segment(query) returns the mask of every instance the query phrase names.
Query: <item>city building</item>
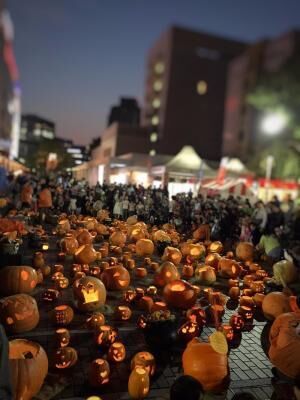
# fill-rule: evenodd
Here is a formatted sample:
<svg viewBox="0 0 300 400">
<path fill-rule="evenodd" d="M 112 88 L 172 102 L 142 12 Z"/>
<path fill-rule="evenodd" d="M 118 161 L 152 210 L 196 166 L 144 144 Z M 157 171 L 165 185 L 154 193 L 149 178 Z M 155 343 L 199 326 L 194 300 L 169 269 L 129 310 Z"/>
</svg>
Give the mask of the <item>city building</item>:
<svg viewBox="0 0 300 400">
<path fill-rule="evenodd" d="M 267 147 L 275 138 L 267 135 L 261 130 L 261 122 L 262 114 L 247 103 L 247 95 L 254 89 L 260 77 L 270 75 L 284 68 L 287 62 L 290 61 L 299 54 L 300 42 L 300 33 L 296 31 L 292 31 L 271 40 L 263 40 L 248 47 L 245 52 L 231 61 L 228 70 L 227 85 L 225 105 L 225 118 L 224 122 L 222 156 L 237 157 L 246 162 L 251 158 L 258 148 Z"/>
<path fill-rule="evenodd" d="M 140 124 L 140 108 L 138 104 L 136 99 L 132 98 L 120 98 L 120 104 L 112 107 L 108 117 L 108 122 L 107 126 L 110 126 L 111 124 L 116 122 L 136 126 Z"/>
<path fill-rule="evenodd" d="M 148 142 L 150 146 L 150 154 L 177 154 L 184 145 L 192 145 L 202 158 L 213 160 L 217 160 L 221 157 L 225 93 L 228 63 L 245 49 L 244 43 L 227 39 L 213 35 L 189 30 L 178 27 L 171 27 L 156 42 L 148 54 L 145 91 L 145 102 L 142 123 L 148 131 Z"/>
</svg>

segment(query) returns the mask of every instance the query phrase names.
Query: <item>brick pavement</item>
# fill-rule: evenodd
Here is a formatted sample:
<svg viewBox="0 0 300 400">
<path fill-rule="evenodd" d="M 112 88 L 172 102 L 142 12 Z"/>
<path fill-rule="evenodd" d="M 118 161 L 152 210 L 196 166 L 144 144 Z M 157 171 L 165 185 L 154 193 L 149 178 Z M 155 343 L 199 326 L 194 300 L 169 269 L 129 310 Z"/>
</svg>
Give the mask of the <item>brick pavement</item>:
<svg viewBox="0 0 300 400">
<path fill-rule="evenodd" d="M 136 352 L 148 349 L 143 333 L 136 329 L 135 321 L 140 313 L 134 310 L 131 323 L 117 324 L 120 337 L 126 346 L 127 356 L 125 361 L 120 364 L 111 365 L 111 379 L 106 388 L 94 390 L 90 388 L 87 382 L 88 365 L 94 359 L 104 355 L 94 344 L 91 333 L 84 328 L 85 314 L 76 313 L 74 319 L 69 327 L 71 335 L 71 345 L 78 350 L 79 361 L 72 370 L 62 370 L 58 373 L 54 368 L 50 367 L 46 382 L 41 392 L 35 399 L 40 400 L 51 399 L 55 400 L 62 399 L 83 399 L 92 394 L 99 394 L 103 400 L 130 399 L 127 393 L 127 385 L 131 358 Z M 265 322 L 254 321 L 254 326 L 252 332 L 243 332 L 240 346 L 236 349 L 231 350 L 229 360 L 231 375 L 231 383 L 227 395 L 228 400 L 232 398 L 233 394 L 243 389 L 252 392 L 258 400 L 270 399 L 273 390 L 271 383 L 271 365 L 261 347 L 260 338 Z M 181 363 L 181 355 L 182 349 L 173 349 L 169 352 L 167 361 L 164 366 L 159 366 L 157 374 L 151 383 L 151 388 L 148 399 L 168 399 L 169 388 L 177 377 L 182 374 Z M 37 341 L 44 347 L 48 354 L 51 366 L 51 356 L 54 350 L 53 337 L 55 329 L 49 321 L 48 312 L 55 306 L 42 303 L 41 294 L 45 287 L 51 287 L 51 281 L 49 277 L 33 294 L 37 300 L 40 307 L 41 320 L 37 328 L 31 332 L 14 337 L 23 337 Z M 122 294 L 114 292 L 108 294 L 108 302 L 111 306 L 106 307 L 102 310 L 106 316 L 108 322 L 116 326 L 112 316 L 113 305 L 117 304 Z M 68 288 L 62 292 L 62 296 L 59 300 L 59 304 L 65 303 L 72 305 L 72 289 Z M 56 263 L 55 256 L 57 250 L 52 241 L 51 247 L 46 257 L 50 264 Z M 151 281 L 151 276 L 143 280 L 133 282 L 133 286 L 147 286 Z M 205 327 L 201 336 L 204 340 L 213 330 L 213 328 Z M 23 259 L 30 266 L 30 252 L 26 249 L 27 254 Z M 223 321 L 228 321 L 233 311 L 227 310 Z M 68 276 L 70 261 L 65 263 L 66 276 Z"/>
</svg>

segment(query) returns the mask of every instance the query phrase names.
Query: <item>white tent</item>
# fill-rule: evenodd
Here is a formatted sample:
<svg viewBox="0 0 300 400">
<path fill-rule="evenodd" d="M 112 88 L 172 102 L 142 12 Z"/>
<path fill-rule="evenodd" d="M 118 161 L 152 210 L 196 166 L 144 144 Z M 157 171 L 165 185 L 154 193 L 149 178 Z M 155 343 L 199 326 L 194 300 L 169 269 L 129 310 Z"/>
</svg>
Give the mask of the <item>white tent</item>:
<svg viewBox="0 0 300 400">
<path fill-rule="evenodd" d="M 216 174 L 197 153 L 192 146 L 184 146 L 179 153 L 170 160 L 166 165 L 166 169 L 171 172 L 172 171 L 176 172 L 177 171 L 183 172 L 186 171 L 195 172 L 193 173 L 202 171 L 203 174 L 212 176 Z"/>
</svg>

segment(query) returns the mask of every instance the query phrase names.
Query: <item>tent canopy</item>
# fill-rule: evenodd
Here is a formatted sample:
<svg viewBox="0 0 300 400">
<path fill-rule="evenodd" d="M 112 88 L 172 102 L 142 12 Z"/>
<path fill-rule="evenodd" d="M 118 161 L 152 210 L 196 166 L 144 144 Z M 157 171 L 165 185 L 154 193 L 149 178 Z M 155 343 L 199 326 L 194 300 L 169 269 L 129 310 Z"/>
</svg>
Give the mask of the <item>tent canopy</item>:
<svg viewBox="0 0 300 400">
<path fill-rule="evenodd" d="M 209 194 L 220 194 L 223 196 L 230 196 L 228 195 L 237 196 L 243 196 L 251 198 L 255 195 L 254 194 L 247 184 L 244 179 L 240 179 L 226 178 L 223 182 L 219 182 L 215 179 L 208 180 L 202 185 L 201 190 Z"/>
<path fill-rule="evenodd" d="M 192 146 L 184 146 L 179 153 L 170 160 L 166 165 L 168 170 L 182 170 L 199 171 L 201 170 L 205 172 L 214 172 L 201 158 L 197 153 Z"/>
</svg>

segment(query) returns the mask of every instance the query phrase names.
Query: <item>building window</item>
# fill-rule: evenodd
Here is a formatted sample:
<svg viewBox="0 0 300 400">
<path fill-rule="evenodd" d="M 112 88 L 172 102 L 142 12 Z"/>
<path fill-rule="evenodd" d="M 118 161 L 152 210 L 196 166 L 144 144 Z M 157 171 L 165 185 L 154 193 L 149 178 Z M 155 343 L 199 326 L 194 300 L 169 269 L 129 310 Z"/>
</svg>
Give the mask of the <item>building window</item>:
<svg viewBox="0 0 300 400">
<path fill-rule="evenodd" d="M 156 115 L 154 115 L 151 119 L 152 126 L 153 125 L 158 125 L 159 123 L 159 117 Z"/>
<path fill-rule="evenodd" d="M 34 129 L 33 133 L 35 137 L 36 135 L 38 138 L 41 134 L 41 130 L 39 129 Z"/>
<path fill-rule="evenodd" d="M 158 74 L 162 74 L 164 72 L 165 68 L 164 63 L 162 62 L 157 62 L 154 67 L 154 71 Z"/>
<path fill-rule="evenodd" d="M 152 142 L 153 143 L 157 141 L 158 137 L 157 133 L 155 132 L 154 132 L 150 134 L 150 142 Z"/>
<path fill-rule="evenodd" d="M 156 152 L 153 148 L 151 151 L 150 149 L 149 155 L 151 156 L 155 156 L 156 154 Z"/>
<path fill-rule="evenodd" d="M 196 49 L 196 54 L 201 58 L 203 58 L 211 60 L 217 60 L 221 58 L 221 54 L 219 51 L 212 49 L 211 49 L 204 47 L 199 47 L 197 48 Z"/>
<path fill-rule="evenodd" d="M 203 95 L 207 93 L 207 82 L 203 80 L 202 80 L 197 83 L 197 92 L 199 95 Z"/>
<path fill-rule="evenodd" d="M 155 98 L 152 102 L 153 109 L 154 108 L 159 108 L 161 104 L 161 102 L 159 98 Z"/>
<path fill-rule="evenodd" d="M 153 85 L 154 90 L 157 92 L 161 91 L 163 86 L 162 81 L 160 80 L 156 80 Z"/>
</svg>

